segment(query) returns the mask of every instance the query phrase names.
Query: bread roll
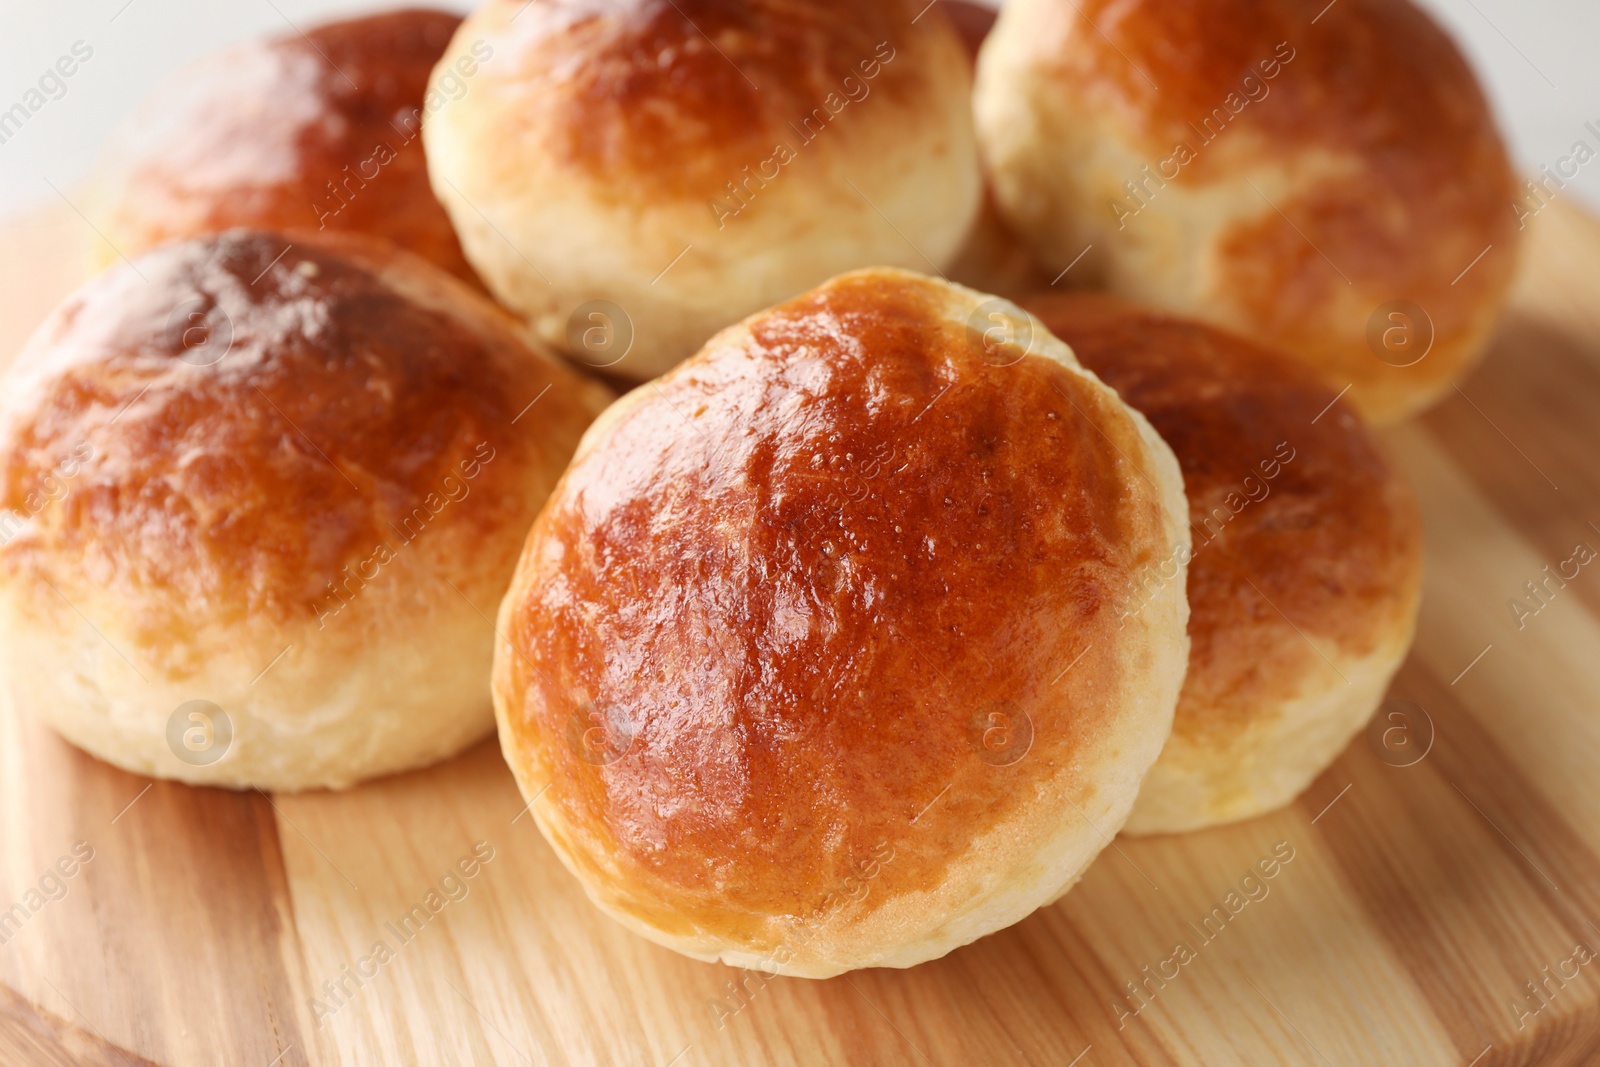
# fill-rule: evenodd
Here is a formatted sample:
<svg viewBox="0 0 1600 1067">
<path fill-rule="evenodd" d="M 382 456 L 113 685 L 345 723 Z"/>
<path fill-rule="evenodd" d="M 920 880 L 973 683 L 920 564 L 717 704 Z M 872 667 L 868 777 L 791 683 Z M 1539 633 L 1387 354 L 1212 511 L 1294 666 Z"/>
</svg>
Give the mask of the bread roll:
<svg viewBox="0 0 1600 1067">
<path fill-rule="evenodd" d="M 879 263 L 940 271 L 958 248 L 978 208 L 980 183 L 970 111 L 971 72 L 962 44 L 938 8 L 917 0 L 890 0 L 863 6 L 838 0 L 728 4 L 706 0 L 487 0 L 461 26 L 439 70 L 492 49 L 464 97 L 431 118 L 424 132 L 434 187 L 455 221 L 468 256 L 498 298 L 530 321 L 542 337 L 588 364 L 636 382 L 658 375 L 699 348 L 716 330 L 847 269 Z"/>
<path fill-rule="evenodd" d="M 501 613 L 493 683 L 503 749 L 543 833 L 600 908 L 643 936 L 694 957 L 812 978 L 868 966 L 913 966 L 1017 921 L 1066 890 L 1122 824 L 1145 771 L 1165 740 L 1186 660 L 1182 481 L 1169 451 L 1147 425 L 1015 306 L 911 272 L 876 268 L 848 274 L 717 334 L 693 360 L 615 403 L 590 431 L 532 531 Z M 1119 608 L 1139 572 L 1173 558 L 1179 573 L 1131 620 Z"/>
<path fill-rule="evenodd" d="M 1068 283 L 1098 281 L 1119 294 L 1221 326 L 1301 358 L 1375 422 L 1391 422 L 1432 402 L 1464 373 L 1489 339 L 1512 279 L 1517 233 L 1513 171 L 1479 84 L 1455 46 L 1431 19 L 1408 0 L 1342 0 L 1319 13 L 1294 0 L 1014 0 L 1006 5 L 980 56 L 975 103 L 981 144 L 1002 213 L 1053 275 L 1088 250 Z"/>
<path fill-rule="evenodd" d="M 167 79 L 116 134 L 95 179 L 97 215 L 112 246 L 128 257 L 171 240 L 240 227 L 365 233 L 391 241 L 478 285 L 448 219 L 429 186 L 420 133 L 422 120 L 446 105 L 465 83 L 459 72 L 428 96 L 428 78 L 461 18 L 443 11 L 405 9 L 241 43 L 208 56 Z M 102 265 L 118 258 L 107 249 Z"/>
<path fill-rule="evenodd" d="M 491 617 L 532 519 L 607 393 L 521 342 L 510 319 L 460 282 L 387 244 L 344 237 L 336 250 L 289 242 L 273 232 L 235 231 L 163 246 L 88 283 L 39 327 L 7 377 L 0 406 L 0 694 L 94 755 L 137 773 L 217 785 L 285 790 L 343 785 L 449 756 L 490 731 Z"/>
<path fill-rule="evenodd" d="M 1421 531 L 1413 494 L 1352 409 L 1295 362 L 1218 330 L 1098 296 L 1043 297 L 1027 305 L 1096 373 L 1146 416 L 1178 456 L 1188 494 L 1192 556 L 1188 573 L 1190 660 L 1170 740 L 1147 777 L 1125 829 L 1130 833 L 1176 832 L 1248 818 L 1287 804 L 1335 759 L 1375 710 L 1411 644 L 1421 593 Z"/>
</svg>

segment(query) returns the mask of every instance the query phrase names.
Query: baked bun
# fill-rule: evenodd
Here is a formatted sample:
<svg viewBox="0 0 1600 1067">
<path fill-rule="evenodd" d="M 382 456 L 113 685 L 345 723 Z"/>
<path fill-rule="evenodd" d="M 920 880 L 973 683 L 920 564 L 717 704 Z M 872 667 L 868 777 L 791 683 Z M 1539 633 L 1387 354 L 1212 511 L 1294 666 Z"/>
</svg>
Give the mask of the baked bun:
<svg viewBox="0 0 1600 1067">
<path fill-rule="evenodd" d="M 428 96 L 428 77 L 462 19 L 446 12 L 411 8 L 242 43 L 209 55 L 169 78 L 118 131 L 96 177 L 97 215 L 111 244 L 128 257 L 168 241 L 240 227 L 365 233 L 386 239 L 477 285 L 447 216 L 430 189 L 419 128 L 467 84 L 461 71 Z"/>
<path fill-rule="evenodd" d="M 439 71 L 481 50 L 493 50 L 462 99 L 431 118 L 424 132 L 435 190 L 454 218 L 469 258 L 499 299 L 529 320 L 544 339 L 589 365 L 634 381 L 654 377 L 694 352 L 717 330 L 848 269 L 880 263 L 940 271 L 956 251 L 978 207 L 980 182 L 970 108 L 971 74 L 964 46 L 939 9 L 918 0 L 891 0 L 865 5 L 839 0 L 749 0 L 487 0 L 461 25 Z"/>
<path fill-rule="evenodd" d="M 447 757 L 490 731 L 491 612 L 509 580 L 529 524 L 608 393 L 522 343 L 511 320 L 459 281 L 388 244 L 345 237 L 330 251 L 264 232 L 237 231 L 166 245 L 89 282 L 43 324 L 17 359 L 0 400 L 0 692 L 94 755 L 137 773 L 235 787 L 289 790 L 347 784 Z"/>
<path fill-rule="evenodd" d="M 501 613 L 493 685 L 503 748 L 544 834 L 599 907 L 639 934 L 693 957 L 812 978 L 868 966 L 912 966 L 1015 922 L 1066 890 L 1121 825 L 1167 734 L 1187 655 L 1182 573 L 1128 621 L 1117 606 L 1139 572 L 1186 551 L 1182 484 L 1172 455 L 1151 428 L 1016 307 L 918 274 L 875 268 L 848 274 L 717 334 L 693 360 L 615 403 L 590 431 L 531 534 Z M 997 328 L 989 346 L 974 322 Z"/>
<path fill-rule="evenodd" d="M 1089 248 L 1071 279 L 1100 282 L 1116 293 L 1218 325 L 1299 357 L 1371 419 L 1384 423 L 1420 409 L 1447 390 L 1486 345 L 1508 291 L 1517 236 L 1514 175 L 1481 88 L 1457 48 L 1432 20 L 1408 0 L 1345 0 L 1320 13 L 1292 0 L 1014 0 L 1006 5 L 980 56 L 975 103 L 980 140 L 1001 211 L 1053 276 Z"/>
<path fill-rule="evenodd" d="M 1296 362 L 1215 329 L 1097 296 L 1046 296 L 1028 305 L 1090 368 L 1151 422 L 1177 455 L 1188 492 L 1192 553 L 1188 575 L 1190 660 L 1170 740 L 1145 780 L 1126 832 L 1177 832 L 1251 817 L 1287 804 L 1333 761 L 1372 714 L 1411 643 L 1421 592 L 1421 528 L 1413 496 L 1354 411 Z"/>
</svg>

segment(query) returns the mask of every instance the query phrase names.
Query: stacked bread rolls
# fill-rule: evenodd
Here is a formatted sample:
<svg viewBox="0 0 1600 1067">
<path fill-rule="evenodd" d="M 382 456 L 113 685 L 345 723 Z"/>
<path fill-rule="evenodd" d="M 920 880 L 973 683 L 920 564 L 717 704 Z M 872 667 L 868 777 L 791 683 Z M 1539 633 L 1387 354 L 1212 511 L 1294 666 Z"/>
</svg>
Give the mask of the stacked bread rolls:
<svg viewBox="0 0 1600 1067">
<path fill-rule="evenodd" d="M 1007 926 L 1067 892 L 1114 834 L 1192 831 L 1285 806 L 1337 756 L 1375 707 L 1409 647 L 1420 600 L 1421 539 L 1415 501 L 1363 419 L 1397 419 L 1446 389 L 1486 344 L 1513 267 L 1508 164 L 1481 93 L 1451 43 L 1408 1 L 1349 0 L 1313 21 L 1289 3 L 1015 1 L 990 36 L 972 5 L 690 0 L 487 0 L 468 17 L 403 10 L 237 47 L 181 73 L 119 136 L 97 180 L 111 242 L 129 258 L 87 284 L 42 325 L 11 370 L 0 414 L 0 695 L 98 756 L 136 772 L 245 789 L 338 788 L 447 757 L 492 730 L 545 838 L 602 911 L 686 956 L 818 978 L 865 966 L 911 966 Z M 643 384 L 617 399 L 595 376 Z"/>
</svg>

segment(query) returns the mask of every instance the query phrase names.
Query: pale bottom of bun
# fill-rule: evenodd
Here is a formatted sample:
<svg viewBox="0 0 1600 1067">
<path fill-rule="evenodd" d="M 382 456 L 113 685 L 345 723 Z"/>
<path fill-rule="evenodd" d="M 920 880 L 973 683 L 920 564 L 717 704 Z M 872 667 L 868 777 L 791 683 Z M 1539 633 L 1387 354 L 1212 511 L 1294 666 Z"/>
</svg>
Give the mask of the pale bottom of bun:
<svg viewBox="0 0 1600 1067">
<path fill-rule="evenodd" d="M 282 657 L 222 653 L 199 660 L 198 669 L 161 671 L 141 658 L 136 668 L 85 622 L 64 630 L 0 604 L 0 696 L 14 713 L 30 713 L 90 755 L 130 772 L 199 785 L 283 791 L 349 787 L 363 780 L 428 765 L 458 753 L 493 731 L 493 717 L 486 684 L 492 652 L 486 624 L 466 627 L 453 620 L 407 642 L 355 630 L 339 636 L 313 630 L 284 642 Z M 205 706 L 186 707 L 198 699 L 223 709 L 226 726 Z"/>
<path fill-rule="evenodd" d="M 1409 640 L 1366 657 L 1335 657 L 1334 663 L 1348 684 L 1319 659 L 1300 694 L 1269 711 L 1261 709 L 1242 732 L 1221 744 L 1174 733 L 1144 782 L 1123 832 L 1133 835 L 1183 832 L 1252 818 L 1287 805 L 1337 758 L 1376 709 L 1409 647 Z"/>
</svg>

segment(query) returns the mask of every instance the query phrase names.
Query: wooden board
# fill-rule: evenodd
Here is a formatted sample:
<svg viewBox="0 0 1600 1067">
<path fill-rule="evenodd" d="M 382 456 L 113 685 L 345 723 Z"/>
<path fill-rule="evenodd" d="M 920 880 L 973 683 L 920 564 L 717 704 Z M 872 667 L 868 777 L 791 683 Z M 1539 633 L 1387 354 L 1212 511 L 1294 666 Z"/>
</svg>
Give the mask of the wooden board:
<svg viewBox="0 0 1600 1067">
<path fill-rule="evenodd" d="M 28 718 L 0 714 L 0 912 L 28 896 L 78 841 L 94 850 L 0 946 L 0 1063 L 68 1064 L 677 1064 L 1273 1064 L 1538 1065 L 1592 1063 L 1600 1056 L 1600 959 L 1579 965 L 1575 946 L 1600 947 L 1600 566 L 1587 567 L 1519 630 L 1506 601 L 1582 542 L 1600 549 L 1600 222 L 1559 203 L 1533 220 L 1516 302 L 1486 363 L 1428 416 L 1385 435 L 1421 497 L 1428 528 L 1428 571 L 1420 637 L 1390 696 L 1424 708 L 1433 738 L 1415 713 L 1417 763 L 1403 767 L 1361 738 L 1289 809 L 1242 825 L 1178 837 L 1117 841 L 1069 896 L 1011 929 L 911 971 L 865 971 L 825 982 L 763 977 L 683 959 L 626 933 L 594 910 L 542 841 L 492 743 L 443 766 L 342 793 L 268 797 L 153 783 L 90 760 Z M 72 282 L 88 224 L 64 205 L 0 232 L 0 351 L 7 354 Z M 1274 847 L 1294 857 L 1212 941 L 1194 926 Z M 409 941 L 389 929 L 476 848 L 493 855 Z M 1180 939 L 1196 951 L 1172 979 L 1147 979 L 1166 963 Z M 370 959 L 381 940 L 394 958 Z"/>
</svg>

